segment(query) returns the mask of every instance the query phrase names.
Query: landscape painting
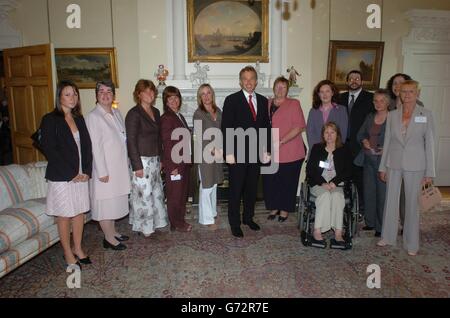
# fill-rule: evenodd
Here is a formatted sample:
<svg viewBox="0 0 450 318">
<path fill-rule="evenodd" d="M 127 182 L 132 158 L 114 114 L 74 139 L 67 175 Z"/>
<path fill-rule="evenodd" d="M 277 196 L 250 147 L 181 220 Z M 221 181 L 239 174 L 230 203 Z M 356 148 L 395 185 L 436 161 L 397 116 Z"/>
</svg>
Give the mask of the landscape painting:
<svg viewBox="0 0 450 318">
<path fill-rule="evenodd" d="M 379 85 L 384 44 L 383 42 L 370 42 L 348 41 L 330 41 L 328 68 L 328 78 L 336 84 L 339 89 L 346 89 L 346 76 L 350 70 L 358 70 L 362 73 L 363 87 L 370 90 L 378 89 Z"/>
<path fill-rule="evenodd" d="M 268 62 L 268 0 L 256 1 L 239 1 L 207 0 L 187 0 L 188 14 L 188 62 L 203 61 L 232 62 Z"/>
<path fill-rule="evenodd" d="M 70 49 L 55 49 L 55 58 L 58 80 L 64 79 L 73 81 L 79 88 L 95 88 L 96 81 L 107 80 L 111 80 L 117 88 L 118 86 L 115 53 L 115 48 L 86 48 L 80 49 L 76 48 Z"/>
</svg>

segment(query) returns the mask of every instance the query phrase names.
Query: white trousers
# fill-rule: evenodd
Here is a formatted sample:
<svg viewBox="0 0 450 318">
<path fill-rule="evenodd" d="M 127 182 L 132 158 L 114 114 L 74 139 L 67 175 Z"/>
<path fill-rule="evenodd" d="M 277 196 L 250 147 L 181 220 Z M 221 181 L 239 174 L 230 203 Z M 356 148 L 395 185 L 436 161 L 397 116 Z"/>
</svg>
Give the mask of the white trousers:
<svg viewBox="0 0 450 318">
<path fill-rule="evenodd" d="M 316 204 L 315 220 L 314 229 L 320 229 L 322 233 L 329 231 L 332 227 L 333 230 L 342 230 L 343 226 L 343 212 L 345 205 L 345 199 L 342 187 L 337 187 L 331 191 L 326 190 L 321 186 L 316 185 L 311 189 L 311 193 L 316 197 L 315 206 Z"/>
<path fill-rule="evenodd" d="M 215 223 L 214 217 L 218 216 L 217 215 L 217 183 L 213 187 L 204 189 L 202 186 L 200 170 L 199 172 L 200 185 L 199 192 L 199 223 L 203 225 L 209 225 Z"/>
</svg>

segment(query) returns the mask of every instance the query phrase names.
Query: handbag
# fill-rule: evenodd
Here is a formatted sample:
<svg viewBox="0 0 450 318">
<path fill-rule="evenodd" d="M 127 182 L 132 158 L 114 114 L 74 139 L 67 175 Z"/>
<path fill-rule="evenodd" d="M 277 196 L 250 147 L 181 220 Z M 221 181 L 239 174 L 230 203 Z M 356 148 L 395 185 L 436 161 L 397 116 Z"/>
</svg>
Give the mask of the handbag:
<svg viewBox="0 0 450 318">
<path fill-rule="evenodd" d="M 41 128 L 39 127 L 31 136 L 31 138 L 33 141 L 32 145 L 37 149 L 43 154 L 45 155 L 43 151 L 41 142 L 42 136 Z"/>
<path fill-rule="evenodd" d="M 422 186 L 422 189 L 419 196 L 419 202 L 422 213 L 430 210 L 436 206 L 439 205 L 442 199 L 442 196 L 438 188 L 436 187 L 431 183 L 430 184 L 426 184 Z"/>
</svg>

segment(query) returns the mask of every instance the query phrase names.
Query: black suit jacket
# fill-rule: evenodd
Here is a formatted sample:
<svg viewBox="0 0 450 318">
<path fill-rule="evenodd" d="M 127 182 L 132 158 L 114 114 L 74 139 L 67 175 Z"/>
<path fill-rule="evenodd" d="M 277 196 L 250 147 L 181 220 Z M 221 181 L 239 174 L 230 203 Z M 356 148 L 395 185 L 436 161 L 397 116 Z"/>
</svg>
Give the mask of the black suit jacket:
<svg viewBox="0 0 450 318">
<path fill-rule="evenodd" d="M 78 149 L 73 134 L 63 116 L 54 111 L 47 114 L 42 118 L 41 125 L 41 139 L 42 149 L 48 161 L 48 165 L 46 171 L 46 179 L 52 181 L 71 181 L 79 172 L 79 156 Z M 92 146 L 90 137 L 83 116 L 79 117 L 73 117 L 80 134 L 80 139 L 82 163 L 81 164 L 83 173 L 91 177 L 92 170 Z"/>
<path fill-rule="evenodd" d="M 328 153 L 325 148 L 325 144 L 321 143 L 316 143 L 313 147 L 311 151 L 310 157 L 307 163 L 306 172 L 308 183 L 310 186 L 321 185 L 328 182 L 322 177 L 322 175 L 324 169 L 319 166 L 320 161 L 327 161 Z M 337 185 L 342 182 L 350 179 L 352 171 L 352 164 L 351 155 L 346 144 L 333 152 L 333 160 L 336 172 L 336 176 L 330 181 Z"/>
<path fill-rule="evenodd" d="M 343 136 L 344 140 L 346 139 L 353 157 L 357 156 L 361 149 L 361 145 L 357 140 L 357 134 L 360 128 L 364 122 L 368 114 L 375 111 L 373 102 L 373 98 L 374 94 L 365 90 L 362 90 L 355 101 L 354 105 L 350 114 L 348 114 L 349 119 L 349 123 L 348 136 Z M 349 92 L 339 94 L 339 103 L 347 108 L 348 113 Z"/>
<path fill-rule="evenodd" d="M 255 93 L 257 100 L 257 111 L 256 122 L 254 119 L 247 100 L 242 90 L 226 97 L 223 108 L 221 125 L 223 136 L 224 156 L 234 154 L 237 163 L 253 163 L 249 161 L 254 157 L 260 162 L 260 153 L 266 152 L 270 153 L 271 149 L 271 129 L 268 112 L 268 100 L 262 95 Z M 248 137 L 245 138 L 245 162 L 240 162 L 237 150 L 238 143 L 236 135 L 234 138 L 234 149 L 230 147 L 227 147 L 227 138 L 226 129 L 228 128 L 236 129 L 241 127 L 244 131 L 250 128 L 252 129 L 256 129 L 257 140 L 250 141 Z M 266 141 L 265 139 L 266 149 L 260 149 L 259 140 L 264 136 L 259 133 L 259 128 L 266 128 Z M 252 142 L 252 146 L 257 152 L 256 154 L 252 153 L 250 157 L 250 142 Z"/>
</svg>

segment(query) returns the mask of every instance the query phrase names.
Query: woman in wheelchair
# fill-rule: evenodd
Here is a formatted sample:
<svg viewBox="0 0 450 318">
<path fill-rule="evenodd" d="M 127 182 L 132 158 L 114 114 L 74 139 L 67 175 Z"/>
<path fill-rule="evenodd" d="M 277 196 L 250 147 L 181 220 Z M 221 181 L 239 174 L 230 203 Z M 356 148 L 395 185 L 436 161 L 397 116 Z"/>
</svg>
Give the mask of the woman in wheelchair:
<svg viewBox="0 0 450 318">
<path fill-rule="evenodd" d="M 316 198 L 315 204 L 316 208 L 314 230 L 311 240 L 311 245 L 316 247 L 325 248 L 327 245 L 321 234 L 333 229 L 336 237 L 330 241 L 331 246 L 344 247 L 346 243 L 343 237 L 343 218 L 345 203 L 344 191 L 341 185 L 346 181 L 350 179 L 351 173 L 351 155 L 347 148 L 343 145 L 341 133 L 339 127 L 333 122 L 327 122 L 322 129 L 322 142 L 315 144 L 312 148 L 306 169 L 307 181 L 311 188 L 311 192 Z"/>
</svg>

